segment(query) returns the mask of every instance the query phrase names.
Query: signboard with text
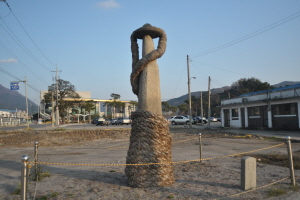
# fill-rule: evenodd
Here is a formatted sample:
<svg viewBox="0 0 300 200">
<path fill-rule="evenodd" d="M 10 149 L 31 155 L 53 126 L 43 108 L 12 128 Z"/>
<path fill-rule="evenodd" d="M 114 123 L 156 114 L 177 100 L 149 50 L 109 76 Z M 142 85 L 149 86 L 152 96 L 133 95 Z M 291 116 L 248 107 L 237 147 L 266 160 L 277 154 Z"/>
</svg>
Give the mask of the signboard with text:
<svg viewBox="0 0 300 200">
<path fill-rule="evenodd" d="M 19 90 L 19 82 L 11 82 L 10 85 L 10 89 L 13 90 Z"/>
</svg>

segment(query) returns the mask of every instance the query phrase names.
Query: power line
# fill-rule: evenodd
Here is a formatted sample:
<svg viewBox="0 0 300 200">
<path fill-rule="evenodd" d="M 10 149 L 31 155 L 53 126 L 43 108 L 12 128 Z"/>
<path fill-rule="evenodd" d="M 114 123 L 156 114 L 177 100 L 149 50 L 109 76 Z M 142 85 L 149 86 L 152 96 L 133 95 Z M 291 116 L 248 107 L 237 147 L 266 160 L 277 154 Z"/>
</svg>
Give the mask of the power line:
<svg viewBox="0 0 300 200">
<path fill-rule="evenodd" d="M 218 69 L 231 73 L 239 75 L 246 77 L 248 77 L 250 76 L 245 74 L 239 73 L 225 69 L 211 65 L 203 63 L 201 63 L 197 61 L 193 60 L 193 62 L 196 62 L 203 65 L 207 66 L 211 68 L 215 68 Z M 203 73 L 207 75 L 208 76 L 208 74 L 206 74 L 202 69 L 201 73 Z M 269 82 L 271 81 L 269 80 L 263 80 Z M 198 71 L 199 69 L 194 66 L 192 67 L 195 67 Z"/>
<path fill-rule="evenodd" d="M 22 28 L 26 34 L 35 46 L 39 51 L 51 65 L 55 66 L 48 58 L 41 50 L 36 44 L 28 33 L 20 22 L 12 10 L 12 13 Z"/>
<path fill-rule="evenodd" d="M 256 36 L 274 28 L 283 24 L 296 18 L 300 16 L 300 11 L 297 12 L 287 17 L 259 30 L 242 37 L 227 43 L 219 46 L 197 54 L 192 55 L 191 58 L 193 58 L 201 56 L 215 52 L 228 47 L 244 41 Z"/>
<path fill-rule="evenodd" d="M 28 49 L 20 40 L 7 25 L 2 19 L 1 20 L 8 29 L 10 32 L 10 33 L 7 31 L 5 27 L 1 24 L 0 25 L 5 31 L 15 42 L 25 53 L 29 56 L 38 64 L 43 67 L 47 70 L 50 71 L 51 69 L 47 67 L 32 54 Z"/>
<path fill-rule="evenodd" d="M 1 71 L 6 74 L 18 80 L 19 81 L 25 81 L 17 77 L 5 70 L 1 67 L 0 66 L 0 71 Z M 30 84 L 27 83 L 28 87 L 29 87 L 39 93 L 41 91 Z"/>
<path fill-rule="evenodd" d="M 176 92 L 181 79 L 184 71 L 185 67 L 183 67 L 183 70 L 180 77 L 178 83 L 177 81 L 177 85 L 174 92 L 172 99 L 174 98 Z"/>
<path fill-rule="evenodd" d="M 18 38 L 8 26 L 1 18 L 2 21 L 5 25 L 19 42 L 19 43 L 17 43 L 15 39 L 11 36 L 6 29 L 2 26 L 4 29 L 21 48 L 34 60 L 40 65 L 46 69 L 50 71 L 51 71 L 51 68 L 49 68 L 36 58 L 25 46 Z M 13 11 L 6 1 L 5 2 L 8 7 L 10 11 L 13 15 L 23 30 L 34 45 L 37 49 L 51 65 L 55 66 L 41 50 L 37 45 L 29 34 L 21 23 L 17 17 L 14 13 Z M 24 48 L 23 48 L 19 45 L 20 42 Z M 25 47 L 26 51 L 24 50 Z"/>
<path fill-rule="evenodd" d="M 45 79 L 42 78 L 33 71 L 28 67 L 20 60 L 19 60 L 17 56 L 13 53 L 0 41 L 0 43 L 11 56 L 17 58 L 17 59 L 21 65 L 25 68 L 40 80 L 45 83 L 48 84 L 45 80 Z"/>
<path fill-rule="evenodd" d="M 247 75 L 240 73 L 239 73 L 225 69 L 213 66 L 214 65 L 211 65 L 203 63 L 193 60 L 193 62 L 196 62 L 203 65 L 214 68 L 218 69 L 232 73 L 239 75 L 246 76 L 247 76 Z"/>
<path fill-rule="evenodd" d="M 4 18 L 10 15 L 11 14 L 11 10 L 10 7 L 6 1 L 7 0 L 4 0 L 9 9 L 9 13 L 5 16 L 1 17 L 0 15 L 0 18 Z"/>
</svg>

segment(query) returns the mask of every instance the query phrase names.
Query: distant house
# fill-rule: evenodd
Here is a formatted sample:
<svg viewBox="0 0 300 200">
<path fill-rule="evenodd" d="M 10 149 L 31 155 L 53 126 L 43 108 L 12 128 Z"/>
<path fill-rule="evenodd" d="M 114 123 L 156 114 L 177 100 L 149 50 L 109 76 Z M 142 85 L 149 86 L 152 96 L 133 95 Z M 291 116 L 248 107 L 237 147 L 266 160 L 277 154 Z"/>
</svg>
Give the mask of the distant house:
<svg viewBox="0 0 300 200">
<path fill-rule="evenodd" d="M 237 98 L 229 99 L 221 101 L 221 118 L 223 127 L 246 128 L 262 128 L 283 129 L 287 129 L 300 130 L 300 120 L 299 116 L 300 110 L 300 84 L 290 86 L 267 90 L 250 93 L 242 95 Z"/>
</svg>

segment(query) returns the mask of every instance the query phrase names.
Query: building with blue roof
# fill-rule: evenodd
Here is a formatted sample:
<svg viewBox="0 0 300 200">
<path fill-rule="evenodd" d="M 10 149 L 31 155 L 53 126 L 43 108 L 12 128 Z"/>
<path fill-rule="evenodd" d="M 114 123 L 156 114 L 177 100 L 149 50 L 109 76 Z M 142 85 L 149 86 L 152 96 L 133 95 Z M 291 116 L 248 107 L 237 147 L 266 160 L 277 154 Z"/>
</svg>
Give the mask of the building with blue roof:
<svg viewBox="0 0 300 200">
<path fill-rule="evenodd" d="M 300 120 L 299 116 L 300 110 L 300 84 L 284 87 L 267 90 L 244 94 L 236 98 L 228 99 L 221 101 L 221 118 L 223 127 L 246 128 L 260 128 L 281 129 L 288 130 L 286 129 L 300 130 Z"/>
</svg>

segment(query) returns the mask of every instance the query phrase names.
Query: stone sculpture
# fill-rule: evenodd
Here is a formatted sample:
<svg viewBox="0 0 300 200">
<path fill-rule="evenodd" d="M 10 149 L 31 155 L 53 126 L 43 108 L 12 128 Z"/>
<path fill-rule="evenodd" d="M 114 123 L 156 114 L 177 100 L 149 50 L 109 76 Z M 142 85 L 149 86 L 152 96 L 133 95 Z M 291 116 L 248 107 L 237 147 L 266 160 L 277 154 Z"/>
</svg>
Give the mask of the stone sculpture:
<svg viewBox="0 0 300 200">
<path fill-rule="evenodd" d="M 144 26 L 134 31 L 131 36 L 132 64 L 131 82 L 133 93 L 138 96 L 138 111 L 131 114 L 132 124 L 132 129 L 130 139 L 130 145 L 128 150 L 126 164 L 142 164 L 140 165 L 126 165 L 125 172 L 128 179 L 128 184 L 133 187 L 147 187 L 166 186 L 174 183 L 173 166 L 169 163 L 172 161 L 171 150 L 172 139 L 169 132 L 169 122 L 162 116 L 159 73 L 158 66 L 155 59 L 160 58 L 165 52 L 167 39 L 164 30 L 150 25 L 146 23 Z M 137 39 L 143 39 L 142 58 L 139 60 L 139 55 Z M 154 44 L 152 39 L 159 37 L 157 49 L 154 49 Z M 145 164 L 147 163 L 166 163 L 164 164 Z"/>
</svg>

